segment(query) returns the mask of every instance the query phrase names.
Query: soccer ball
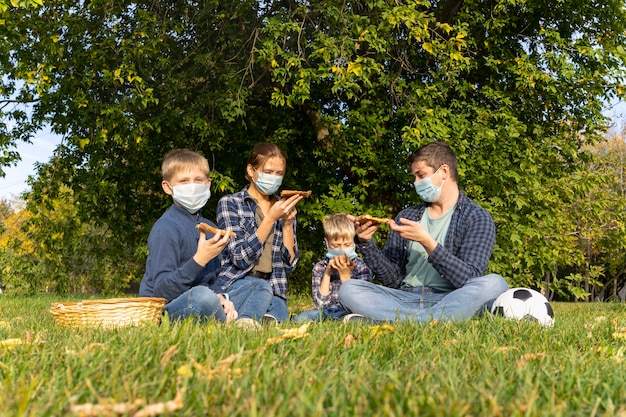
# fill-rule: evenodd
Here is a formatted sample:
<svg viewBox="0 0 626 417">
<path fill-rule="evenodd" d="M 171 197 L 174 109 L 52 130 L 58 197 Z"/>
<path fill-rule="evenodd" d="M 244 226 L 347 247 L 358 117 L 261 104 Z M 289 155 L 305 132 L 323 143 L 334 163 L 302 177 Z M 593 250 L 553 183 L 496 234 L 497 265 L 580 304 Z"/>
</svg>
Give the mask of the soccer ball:
<svg viewBox="0 0 626 417">
<path fill-rule="evenodd" d="M 552 326 L 554 322 L 554 312 L 548 300 L 540 293 L 534 290 L 527 288 L 518 288 L 510 289 L 498 296 L 492 305 L 491 312 L 495 315 L 503 316 L 507 318 L 518 320 L 528 320 L 535 321 L 545 326 Z"/>
</svg>

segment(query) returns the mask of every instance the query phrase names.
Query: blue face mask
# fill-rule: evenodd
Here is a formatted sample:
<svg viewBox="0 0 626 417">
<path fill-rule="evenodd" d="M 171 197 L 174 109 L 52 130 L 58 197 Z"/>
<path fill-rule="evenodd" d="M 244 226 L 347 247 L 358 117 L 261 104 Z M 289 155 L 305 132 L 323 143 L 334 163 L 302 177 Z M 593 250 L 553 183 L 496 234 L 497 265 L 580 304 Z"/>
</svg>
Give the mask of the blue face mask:
<svg viewBox="0 0 626 417">
<path fill-rule="evenodd" d="M 263 173 L 258 173 L 258 179 L 254 182 L 257 188 L 262 194 L 267 195 L 272 195 L 276 193 L 282 184 L 283 176 Z"/>
<path fill-rule="evenodd" d="M 346 254 L 350 260 L 356 259 L 357 255 L 357 254 L 355 250 L 355 247 L 351 247 L 351 248 L 339 250 L 329 249 L 328 250 L 326 254 L 326 257 L 330 259 L 343 254 Z"/>
<path fill-rule="evenodd" d="M 444 181 L 443 180 L 439 188 L 433 185 L 432 178 L 439 170 L 438 168 L 434 174 L 429 177 L 414 182 L 414 187 L 417 193 L 422 200 L 430 203 L 438 201 L 440 197 Z"/>
</svg>

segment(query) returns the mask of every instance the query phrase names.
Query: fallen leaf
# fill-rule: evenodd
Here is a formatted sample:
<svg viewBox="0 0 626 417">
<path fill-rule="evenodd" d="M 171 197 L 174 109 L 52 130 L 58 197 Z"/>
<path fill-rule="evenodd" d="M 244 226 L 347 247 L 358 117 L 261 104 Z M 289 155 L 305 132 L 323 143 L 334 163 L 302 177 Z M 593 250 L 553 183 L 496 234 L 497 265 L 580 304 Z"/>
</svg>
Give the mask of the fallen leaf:
<svg viewBox="0 0 626 417">
<path fill-rule="evenodd" d="M 494 349 L 495 352 L 504 352 L 512 350 L 519 350 L 517 347 L 513 346 L 502 346 Z"/>
<path fill-rule="evenodd" d="M 346 348 L 351 347 L 355 340 L 355 338 L 352 334 L 348 333 L 345 337 L 343 347 Z"/>
<path fill-rule="evenodd" d="M 394 332 L 395 331 L 395 327 L 389 324 L 384 324 L 382 325 L 372 326 L 370 327 L 371 331 L 371 333 L 373 336 L 375 335 Z"/>
<path fill-rule="evenodd" d="M 525 365 L 532 360 L 537 360 L 542 359 L 546 356 L 545 352 L 540 352 L 542 353 L 531 353 L 525 354 L 520 357 L 517 362 L 517 367 L 521 367 Z"/>
<path fill-rule="evenodd" d="M 166 402 L 151 404 L 147 405 L 140 410 L 133 414 L 133 417 L 150 417 L 155 416 L 166 413 L 168 414 L 181 409 L 184 405 L 183 402 L 182 391 L 178 391 L 174 399 Z"/>
<path fill-rule="evenodd" d="M 167 349 L 167 350 L 163 355 L 160 361 L 161 365 L 162 368 L 166 367 L 172 357 L 176 354 L 178 349 L 177 346 L 178 345 L 174 345 Z"/>
<path fill-rule="evenodd" d="M 274 344 L 286 339 L 296 339 L 308 336 L 307 330 L 311 322 L 308 322 L 297 328 L 281 329 L 282 335 L 274 338 L 270 338 L 266 340 L 266 345 Z"/>
<path fill-rule="evenodd" d="M 6 339 L 2 341 L 0 341 L 0 347 L 5 348 L 13 348 L 13 347 L 25 344 L 25 343 L 22 339 L 16 338 L 9 338 L 11 339 Z"/>
</svg>

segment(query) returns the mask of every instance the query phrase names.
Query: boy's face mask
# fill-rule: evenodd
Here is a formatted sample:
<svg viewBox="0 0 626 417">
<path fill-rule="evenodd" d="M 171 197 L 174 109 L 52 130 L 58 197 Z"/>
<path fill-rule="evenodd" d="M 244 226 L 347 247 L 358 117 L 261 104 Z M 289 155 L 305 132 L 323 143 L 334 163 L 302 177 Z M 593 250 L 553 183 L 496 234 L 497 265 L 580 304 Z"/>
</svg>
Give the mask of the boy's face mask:
<svg viewBox="0 0 626 417">
<path fill-rule="evenodd" d="M 184 184 L 173 186 L 170 185 L 173 191 L 172 195 L 175 202 L 186 209 L 190 214 L 194 214 L 204 207 L 209 199 L 211 194 L 209 185 L 202 183 L 190 183 L 188 184 Z"/>
<path fill-rule="evenodd" d="M 326 255 L 327 258 L 331 259 L 337 256 L 339 256 L 343 254 L 346 254 L 350 260 L 356 259 L 357 255 L 354 245 L 352 247 L 344 249 L 328 249 Z"/>
</svg>

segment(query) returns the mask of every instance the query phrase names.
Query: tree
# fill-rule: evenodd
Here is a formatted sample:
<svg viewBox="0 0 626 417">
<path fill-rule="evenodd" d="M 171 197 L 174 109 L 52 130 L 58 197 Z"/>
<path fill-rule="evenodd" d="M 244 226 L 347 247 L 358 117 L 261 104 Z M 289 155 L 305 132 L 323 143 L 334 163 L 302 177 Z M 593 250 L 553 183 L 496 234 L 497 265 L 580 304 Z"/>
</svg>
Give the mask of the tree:
<svg viewBox="0 0 626 417">
<path fill-rule="evenodd" d="M 583 284 L 580 289 L 584 289 L 589 299 L 620 299 L 618 292 L 623 289 L 626 283 L 626 259 L 625 255 L 626 241 L 626 202 L 624 170 L 626 156 L 625 125 L 620 128 L 616 127 L 607 134 L 607 141 L 598 144 L 589 149 L 595 156 L 595 161 L 587 166 L 589 175 L 595 177 L 597 186 L 588 190 L 576 201 L 571 212 L 572 220 L 577 226 L 577 237 L 582 251 L 585 256 L 585 262 L 581 266 L 576 275 Z"/>
<path fill-rule="evenodd" d="M 17 129 L 0 129 L 6 144 L 26 139 L 45 122 L 65 138 L 54 159 L 41 169 L 29 199 L 39 205 L 63 183 L 71 187 L 85 219 L 109 224 L 120 241 L 133 246 L 144 240 L 152 223 L 169 203 L 159 190 L 159 163 L 166 150 L 185 146 L 206 154 L 214 168 L 214 198 L 242 187 L 246 155 L 255 143 L 269 139 L 287 150 L 289 171 L 285 187 L 312 188 L 316 198 L 300 207 L 300 241 L 304 251 L 300 280 L 308 282 L 313 257 L 321 252 L 320 218 L 328 211 L 389 215 L 416 201 L 405 159 L 413 149 L 433 140 L 447 140 L 459 156 L 462 189 L 492 213 L 499 232 L 491 267 L 515 284 L 540 287 L 546 275 L 583 262 L 573 223 L 565 214 L 580 191 L 591 184 L 582 172 L 592 156 L 582 148 L 600 139 L 606 120 L 601 114 L 603 100 L 623 93 L 624 43 L 624 2 L 558 2 L 507 0 L 434 1 L 413 0 L 389 3 L 381 0 L 300 2 L 292 1 L 214 1 L 158 3 L 57 1 L 37 8 L 10 8 L 3 12 L 2 42 L 3 96 L 33 103 L 33 116 L 28 120 L 15 110 L 6 113 L 15 119 Z M 26 81 L 18 91 L 16 80 Z"/>
<path fill-rule="evenodd" d="M 117 294 L 124 290 L 130 282 L 138 279 L 145 260 L 147 244 L 131 247 L 115 240 L 111 230 L 101 223 L 83 223 L 79 217 L 80 203 L 76 202 L 71 191 L 66 187 L 61 187 L 58 198 L 35 205 L 31 202 L 27 205 L 14 204 L 2 223 L 4 231 L 0 236 L 0 255 L 2 270 L 3 285 L 12 293 L 33 293 L 45 290 L 60 292 L 97 292 L 107 294 Z"/>
</svg>

